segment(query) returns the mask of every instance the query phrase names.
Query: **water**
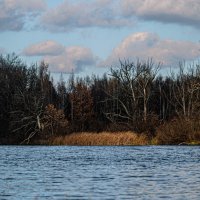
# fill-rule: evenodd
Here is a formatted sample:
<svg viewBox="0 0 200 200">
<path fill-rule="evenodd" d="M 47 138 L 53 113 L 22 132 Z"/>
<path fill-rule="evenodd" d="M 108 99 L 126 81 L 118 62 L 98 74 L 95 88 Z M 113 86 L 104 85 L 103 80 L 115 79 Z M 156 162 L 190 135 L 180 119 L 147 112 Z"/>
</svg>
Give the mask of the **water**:
<svg viewBox="0 0 200 200">
<path fill-rule="evenodd" d="M 74 147 L 66 146 L 56 147 L 34 146 L 0 146 L 0 200 L 12 199 L 82 199 L 163 199 L 200 199 L 200 147 L 185 147 L 175 146 L 161 147 L 157 146 L 137 147 Z"/>
</svg>

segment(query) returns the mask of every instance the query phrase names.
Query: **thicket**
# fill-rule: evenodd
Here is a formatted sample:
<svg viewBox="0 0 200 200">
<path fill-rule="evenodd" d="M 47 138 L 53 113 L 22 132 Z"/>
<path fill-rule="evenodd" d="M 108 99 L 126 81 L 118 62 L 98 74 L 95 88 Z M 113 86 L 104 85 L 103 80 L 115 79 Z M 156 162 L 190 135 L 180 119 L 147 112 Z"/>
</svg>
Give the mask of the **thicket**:
<svg viewBox="0 0 200 200">
<path fill-rule="evenodd" d="M 73 73 L 67 81 L 62 78 L 58 83 L 54 83 L 48 70 L 48 65 L 43 62 L 38 65 L 27 66 L 20 58 L 14 55 L 0 56 L 0 144 L 23 144 L 56 136 L 65 135 L 76 132 L 97 132 L 108 131 L 112 132 L 125 131 L 133 131 L 139 134 L 145 134 L 150 140 L 152 139 L 159 144 L 177 144 L 191 141 L 200 140 L 200 67 L 197 63 L 187 67 L 181 63 L 179 67 L 179 72 L 164 76 L 159 74 L 160 65 L 152 63 L 152 60 L 131 62 L 127 61 L 120 61 L 118 66 L 110 69 L 110 74 L 102 77 L 95 76 L 82 78 L 75 78 Z"/>
</svg>

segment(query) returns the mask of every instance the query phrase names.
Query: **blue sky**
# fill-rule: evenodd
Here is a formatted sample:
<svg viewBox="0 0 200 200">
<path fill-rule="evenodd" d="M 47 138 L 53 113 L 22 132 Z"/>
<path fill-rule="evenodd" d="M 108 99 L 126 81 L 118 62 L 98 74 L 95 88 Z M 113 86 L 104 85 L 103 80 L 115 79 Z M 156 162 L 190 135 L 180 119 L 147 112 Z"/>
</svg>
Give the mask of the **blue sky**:
<svg viewBox="0 0 200 200">
<path fill-rule="evenodd" d="M 155 62 L 162 62 L 162 69 L 174 68 L 178 66 L 179 61 L 187 61 L 192 62 L 198 60 L 200 55 L 200 4 L 199 0 L 127 0 L 28 0 L 0 0 L 0 53 L 6 54 L 14 52 L 21 57 L 28 63 L 39 62 L 43 60 L 49 64 L 49 68 L 53 73 L 62 72 L 69 73 L 74 72 L 81 75 L 92 74 L 101 74 L 108 71 L 111 66 L 117 66 L 120 59 L 126 59 L 133 60 L 139 58 L 142 60 L 153 58 Z"/>
</svg>

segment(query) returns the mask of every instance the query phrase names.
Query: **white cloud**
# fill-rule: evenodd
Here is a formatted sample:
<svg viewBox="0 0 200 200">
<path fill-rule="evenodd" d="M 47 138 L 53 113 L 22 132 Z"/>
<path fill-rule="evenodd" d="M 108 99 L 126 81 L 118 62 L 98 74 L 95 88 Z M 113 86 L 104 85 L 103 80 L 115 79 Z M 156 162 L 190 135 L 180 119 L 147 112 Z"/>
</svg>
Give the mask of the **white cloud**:
<svg viewBox="0 0 200 200">
<path fill-rule="evenodd" d="M 79 72 L 85 69 L 85 67 L 106 67 L 117 66 L 119 63 L 119 59 L 123 60 L 126 59 L 132 61 L 138 58 L 142 60 L 146 60 L 151 58 L 157 63 L 162 63 L 162 66 L 178 66 L 179 61 L 192 61 L 200 57 L 200 44 L 188 41 L 177 41 L 169 39 L 161 39 L 157 34 L 145 32 L 141 32 L 139 33 L 134 33 L 127 37 L 115 48 L 113 50 L 106 60 L 100 61 L 93 53 L 89 48 L 78 46 L 64 46 L 54 41 L 47 41 L 32 45 L 24 49 L 23 54 L 26 56 L 38 56 L 48 64 L 51 71 L 56 72 L 64 72 L 69 73 L 73 71 L 75 72 Z"/>
<path fill-rule="evenodd" d="M 60 54 L 64 52 L 65 48 L 65 47 L 60 44 L 56 43 L 55 41 L 49 40 L 47 41 L 46 41 L 36 44 L 31 45 L 25 49 L 24 48 L 23 54 L 27 56 L 38 56 L 53 55 L 55 56 Z"/>
<path fill-rule="evenodd" d="M 84 67 L 96 66 L 96 60 L 97 58 L 93 55 L 92 51 L 88 48 L 83 47 L 79 46 L 74 46 L 66 47 L 59 44 L 54 41 L 46 41 L 41 43 L 32 45 L 24 49 L 23 54 L 27 56 L 41 56 L 41 60 L 43 60 L 47 63 L 49 64 L 49 69 L 54 72 L 62 72 L 71 73 L 72 71 L 77 72 L 84 70 Z"/>
<path fill-rule="evenodd" d="M 28 17 L 32 17 L 33 19 L 42 11 L 46 8 L 46 5 L 45 0 L 1 0 L 0 3 L 0 11 L 1 9 L 0 16 L 0 31 L 5 31 L 9 30 L 14 31 L 19 31 L 23 29 L 26 23 L 26 21 Z"/>
<path fill-rule="evenodd" d="M 72 71 L 77 72 L 84 70 L 84 67 L 90 66 L 94 66 L 96 61 L 94 60 L 96 59 L 91 50 L 87 48 L 78 46 L 73 46 L 69 47 L 66 47 L 65 51 L 61 54 L 57 56 L 47 56 L 43 58 L 45 62 L 49 63 L 50 67 L 50 70 L 54 72 L 62 72 L 71 73 Z"/>
<path fill-rule="evenodd" d="M 199 0 L 132 0 L 101 0 L 79 1 L 75 1 L 65 0 L 56 7 L 48 10 L 43 16 L 41 20 L 41 25 L 46 29 L 55 32 L 59 31 L 61 32 L 70 31 L 76 28 L 98 27 L 105 28 L 109 28 L 130 27 L 134 25 L 136 20 L 155 21 L 165 23 L 173 23 L 192 26 L 200 29 L 200 4 Z"/>
<path fill-rule="evenodd" d="M 125 26 L 130 26 L 134 22 L 121 15 L 120 3 L 119 5 L 120 0 L 108 0 L 82 1 L 77 1 L 76 3 L 72 3 L 72 1 L 66 0 L 61 4 L 45 13 L 41 20 L 44 27 L 49 30 L 54 31 L 70 31 L 75 28 L 96 27 L 102 27 L 113 28 Z"/>
<path fill-rule="evenodd" d="M 162 39 L 157 35 L 152 33 L 143 32 L 139 33 L 135 33 L 131 35 L 126 38 L 114 49 L 109 57 L 99 65 L 104 66 L 113 66 L 118 65 L 119 58 L 122 60 L 127 59 L 132 60 L 138 58 L 144 60 L 151 58 L 156 62 L 160 62 L 165 66 L 177 65 L 181 61 L 185 60 L 186 61 L 197 59 L 200 55 L 199 49 L 200 45 L 189 41 L 178 41 L 166 39 Z"/>
<path fill-rule="evenodd" d="M 152 20 L 161 22 L 166 23 L 175 23 L 187 25 L 197 27 L 195 28 L 200 28 L 200 4 L 199 0 L 175 0 L 177 1 L 171 0 L 123 0 L 122 2 L 121 0 L 121 5 L 123 12 L 124 16 L 128 18 L 137 16 L 140 19 L 147 20 Z"/>
<path fill-rule="evenodd" d="M 130 27 L 134 25 L 136 20 L 155 21 L 166 23 L 173 23 L 192 26 L 200 29 L 200 4 L 199 0 L 122 0 L 95 0 L 81 1 L 65 0 L 55 7 L 48 9 L 43 15 L 38 26 L 50 31 L 57 32 L 63 32 L 70 31 L 77 28 L 85 28 L 92 27 L 109 28 Z M 43 0 L 0 0 L 0 31 L 5 31 L 9 30 L 14 31 L 19 31 L 35 20 L 35 16 L 42 13 L 47 7 L 47 1 Z"/>
</svg>

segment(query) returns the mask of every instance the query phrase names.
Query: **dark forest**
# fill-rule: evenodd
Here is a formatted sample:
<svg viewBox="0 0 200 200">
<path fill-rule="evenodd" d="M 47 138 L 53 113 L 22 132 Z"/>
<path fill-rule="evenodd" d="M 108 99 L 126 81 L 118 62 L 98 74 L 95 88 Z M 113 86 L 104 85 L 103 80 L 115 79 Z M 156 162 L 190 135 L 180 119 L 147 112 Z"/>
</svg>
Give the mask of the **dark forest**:
<svg viewBox="0 0 200 200">
<path fill-rule="evenodd" d="M 47 140 L 52 137 L 69 135 L 73 133 L 84 132 L 100 133 L 104 131 L 114 132 L 127 131 L 132 131 L 138 135 L 142 134 L 147 136 L 148 140 L 152 141 L 156 139 L 156 144 L 178 144 L 190 142 L 200 141 L 200 65 L 197 64 L 187 65 L 181 62 L 177 73 L 171 72 L 170 75 L 161 75 L 158 70 L 162 67 L 159 63 L 155 63 L 151 60 L 130 62 L 127 60 L 123 61 L 119 61 L 119 65 L 110 69 L 110 73 L 100 77 L 94 75 L 90 77 L 81 78 L 71 74 L 69 80 L 64 80 L 61 75 L 60 81 L 55 83 L 51 77 L 47 64 L 43 62 L 38 65 L 36 64 L 29 66 L 22 61 L 17 55 L 0 56 L 0 144 L 34 144 L 41 140 Z"/>
</svg>

